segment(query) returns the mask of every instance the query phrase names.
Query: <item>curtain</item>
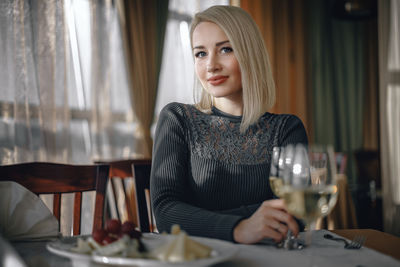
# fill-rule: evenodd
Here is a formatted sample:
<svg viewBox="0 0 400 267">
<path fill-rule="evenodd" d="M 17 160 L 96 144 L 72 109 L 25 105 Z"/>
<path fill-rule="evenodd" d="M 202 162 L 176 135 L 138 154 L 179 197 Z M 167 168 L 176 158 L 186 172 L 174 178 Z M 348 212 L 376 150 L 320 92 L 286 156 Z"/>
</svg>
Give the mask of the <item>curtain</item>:
<svg viewBox="0 0 400 267">
<path fill-rule="evenodd" d="M 91 72 L 89 85 L 90 93 L 86 95 L 91 105 L 90 113 L 91 121 L 90 127 L 92 150 L 92 158 L 95 160 L 112 160 L 124 158 L 137 158 L 144 157 L 144 153 L 141 149 L 141 142 L 132 134 L 137 126 L 134 119 L 129 89 L 129 81 L 127 75 L 127 70 L 124 58 L 122 35 L 119 22 L 119 15 L 116 7 L 111 0 L 103 0 L 101 1 L 90 1 L 91 26 L 90 63 Z"/>
<path fill-rule="evenodd" d="M 344 20 L 335 18 L 331 8 L 334 1 L 326 1 L 308 0 L 307 5 L 307 24 L 308 32 L 307 37 L 311 76 L 310 85 L 312 92 L 312 104 L 313 110 L 312 114 L 314 125 L 314 138 L 317 143 L 329 143 L 334 144 L 335 150 L 348 154 L 348 168 L 347 172 L 350 186 L 356 186 L 357 180 L 353 153 L 363 147 L 363 120 L 364 98 L 366 83 L 366 57 L 365 38 L 367 29 L 365 21 L 351 20 Z"/>
<path fill-rule="evenodd" d="M 378 80 L 379 76 L 378 62 L 378 38 L 377 19 L 365 21 L 367 25 L 366 38 L 365 46 L 366 45 L 366 78 L 364 107 L 363 114 L 363 150 L 372 150 L 379 151 L 380 147 L 379 140 L 379 84 Z"/>
<path fill-rule="evenodd" d="M 400 26 L 400 5 L 399 1 L 393 0 L 378 1 L 378 22 L 379 44 L 379 86 L 380 108 L 380 135 L 382 168 L 384 229 L 387 232 L 400 236 L 400 142 L 400 44 L 400 36 L 399 32 Z"/>
<path fill-rule="evenodd" d="M 267 0 L 240 0 L 240 6 L 248 12 L 255 20 L 263 36 L 269 53 L 272 70 L 276 85 L 276 103 L 270 112 L 281 113 L 289 113 L 294 114 L 300 117 L 304 124 L 310 137 L 312 125 L 308 113 L 307 106 L 308 92 L 306 82 L 305 40 L 304 9 L 304 1 L 294 0 L 285 0 L 281 1 Z"/>
<path fill-rule="evenodd" d="M 2 84 L 0 88 L 1 111 L 0 126 L 0 164 L 7 164 L 35 160 L 40 161 L 51 159 L 58 161 L 67 161 L 69 153 L 69 146 L 68 129 L 70 117 L 68 104 L 65 97 L 67 93 L 66 86 L 66 39 L 64 33 L 62 1 L 35 1 L 31 2 L 19 0 L 11 1 L 1 1 L 0 6 L 0 77 Z"/>
<path fill-rule="evenodd" d="M 0 163 L 5 164 L 32 161 L 53 161 L 67 163 L 90 163 L 97 159 L 111 158 L 138 157 L 136 144 L 133 134 L 134 126 L 122 50 L 122 46 L 116 9 L 110 0 L 96 1 L 69 0 L 47 1 L 7 0 L 0 3 L 0 76 L 2 83 L 0 90 Z"/>
<path fill-rule="evenodd" d="M 142 141 L 144 153 L 145 157 L 151 157 L 152 149 L 152 141 L 150 129 L 154 118 L 154 110 L 161 63 L 164 37 L 168 13 L 168 1 L 162 0 L 127 0 L 118 2 L 124 38 L 126 56 L 128 64 L 128 70 L 130 81 L 130 94 L 133 107 L 138 123 L 138 129 L 135 136 Z"/>
</svg>

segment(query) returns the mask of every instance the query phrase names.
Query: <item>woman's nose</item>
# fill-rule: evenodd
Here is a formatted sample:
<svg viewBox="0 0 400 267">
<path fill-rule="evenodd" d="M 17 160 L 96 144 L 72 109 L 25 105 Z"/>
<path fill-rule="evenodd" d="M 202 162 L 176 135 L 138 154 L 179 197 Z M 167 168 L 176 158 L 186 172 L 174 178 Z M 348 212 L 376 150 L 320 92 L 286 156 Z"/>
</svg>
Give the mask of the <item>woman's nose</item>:
<svg viewBox="0 0 400 267">
<path fill-rule="evenodd" d="M 207 68 L 207 72 L 214 72 L 220 69 L 220 64 L 218 62 L 218 58 L 217 60 L 216 56 L 210 56 L 207 63 L 206 68 Z"/>
<path fill-rule="evenodd" d="M 207 72 L 214 72 L 216 70 L 215 66 L 209 65 L 207 65 Z"/>
</svg>

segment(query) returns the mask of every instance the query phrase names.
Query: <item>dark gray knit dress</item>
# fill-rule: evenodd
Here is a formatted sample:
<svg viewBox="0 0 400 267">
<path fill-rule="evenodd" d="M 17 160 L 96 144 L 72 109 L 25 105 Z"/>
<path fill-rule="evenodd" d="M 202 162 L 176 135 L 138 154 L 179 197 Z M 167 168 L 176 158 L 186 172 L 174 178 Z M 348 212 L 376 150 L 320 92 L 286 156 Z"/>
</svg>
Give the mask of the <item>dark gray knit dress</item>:
<svg viewBox="0 0 400 267">
<path fill-rule="evenodd" d="M 150 189 L 152 203 L 158 230 L 169 232 L 172 224 L 179 224 L 183 230 L 192 235 L 209 237 L 233 241 L 233 230 L 239 221 L 250 216 L 260 205 L 263 201 L 273 198 L 269 183 L 269 174 L 271 153 L 274 146 L 280 146 L 292 143 L 307 143 L 307 135 L 301 120 L 293 115 L 280 115 L 265 113 L 256 123 L 252 125 L 243 134 L 239 131 L 241 116 L 232 116 L 213 107 L 211 114 L 206 114 L 198 110 L 195 106 L 177 103 L 171 103 L 164 107 L 160 114 L 155 135 Z"/>
</svg>

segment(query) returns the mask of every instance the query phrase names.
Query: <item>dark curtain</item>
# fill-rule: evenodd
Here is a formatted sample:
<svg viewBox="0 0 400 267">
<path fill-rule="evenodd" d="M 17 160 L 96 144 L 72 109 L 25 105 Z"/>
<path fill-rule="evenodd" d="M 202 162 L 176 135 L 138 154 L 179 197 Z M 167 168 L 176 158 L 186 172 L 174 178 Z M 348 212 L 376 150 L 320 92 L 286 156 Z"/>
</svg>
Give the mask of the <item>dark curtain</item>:
<svg viewBox="0 0 400 267">
<path fill-rule="evenodd" d="M 150 131 L 154 115 L 154 110 L 156 99 L 158 82 L 162 56 L 165 31 L 168 14 L 168 0 L 126 0 L 124 1 L 118 1 L 121 18 L 121 26 L 123 32 L 128 69 L 128 76 L 130 80 L 131 96 L 131 100 L 133 109 L 138 122 L 138 130 L 135 136 L 143 141 L 143 150 L 137 152 L 147 157 L 151 157 L 152 147 L 152 141 Z"/>
<path fill-rule="evenodd" d="M 338 18 L 334 11 L 334 1 L 307 0 L 307 13 L 306 17 L 309 64 L 309 83 L 312 94 L 311 104 L 312 108 L 313 134 L 315 143 L 329 143 L 334 145 L 336 151 L 345 152 L 348 156 L 348 164 L 347 173 L 350 185 L 355 186 L 357 182 L 355 162 L 353 153 L 363 147 L 363 122 L 364 106 L 367 82 L 368 62 L 367 58 L 368 48 L 366 44 L 368 29 L 367 20 Z"/>
</svg>

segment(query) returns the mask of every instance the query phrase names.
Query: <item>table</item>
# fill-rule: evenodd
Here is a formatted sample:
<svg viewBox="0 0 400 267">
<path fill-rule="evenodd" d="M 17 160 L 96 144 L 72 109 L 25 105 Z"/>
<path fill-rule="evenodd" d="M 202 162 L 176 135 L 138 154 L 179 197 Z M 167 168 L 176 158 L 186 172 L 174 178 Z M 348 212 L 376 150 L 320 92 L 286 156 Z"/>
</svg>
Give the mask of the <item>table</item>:
<svg viewBox="0 0 400 267">
<path fill-rule="evenodd" d="M 364 246 L 370 248 L 397 259 L 400 260 L 400 238 L 377 230 L 369 229 L 340 229 L 336 230 L 331 230 L 331 232 L 335 233 L 348 239 L 352 239 L 356 235 L 365 235 L 366 239 Z"/>
<path fill-rule="evenodd" d="M 357 234 L 362 234 L 367 237 L 366 246 L 360 250 L 345 250 L 342 243 L 323 239 L 322 236 L 329 231 L 321 230 L 313 232 L 313 245 L 305 250 L 287 251 L 272 246 L 264 245 L 250 245 L 234 244 L 238 249 L 238 253 L 228 261 L 217 264 L 213 267 L 235 267 L 243 266 L 250 267 L 273 266 L 310 266 L 312 265 L 322 267 L 348 267 L 368 267 L 373 266 L 400 267 L 400 238 L 379 231 L 368 229 L 359 229 L 355 230 L 335 230 L 333 234 L 338 234 L 350 238 Z M 57 256 L 46 250 L 46 242 L 22 242 L 12 243 L 14 248 L 27 263 L 28 266 L 71 267 L 72 265 L 68 259 Z"/>
</svg>

